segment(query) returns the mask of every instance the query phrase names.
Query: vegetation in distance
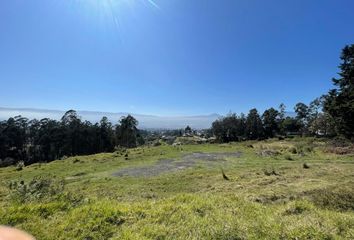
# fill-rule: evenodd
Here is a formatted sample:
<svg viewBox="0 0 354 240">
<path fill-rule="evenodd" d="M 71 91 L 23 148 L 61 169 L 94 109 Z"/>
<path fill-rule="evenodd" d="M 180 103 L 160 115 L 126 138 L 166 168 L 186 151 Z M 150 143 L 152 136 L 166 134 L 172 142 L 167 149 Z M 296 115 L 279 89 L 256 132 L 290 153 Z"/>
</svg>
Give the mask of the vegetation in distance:
<svg viewBox="0 0 354 240">
<path fill-rule="evenodd" d="M 209 130 L 195 132 L 190 126 L 183 130 L 173 130 L 158 134 L 139 130 L 137 120 L 130 116 L 122 118 L 115 126 L 105 118 L 98 123 L 83 122 L 74 110 L 68 111 L 60 121 L 48 119 L 30 120 L 19 116 L 0 123 L 0 188 L 0 224 L 13 226 L 26 230 L 39 239 L 354 239 L 354 183 L 353 179 L 354 133 L 354 44 L 344 48 L 341 57 L 340 78 L 333 80 L 336 88 L 308 105 L 300 103 L 295 106 L 296 117 L 286 117 L 284 104 L 278 109 L 270 108 L 261 115 L 254 108 L 246 115 L 231 114 L 214 122 Z"/>
<path fill-rule="evenodd" d="M 58 121 L 45 118 L 41 120 L 32 120 L 19 116 L 0 122 L 0 166 L 6 166 L 20 162 L 26 165 L 37 162 L 50 161 L 66 156 L 83 155 L 105 152 L 112 152 L 116 146 L 129 148 L 141 145 L 154 133 L 138 130 L 138 121 L 131 116 L 123 117 L 115 127 L 105 116 L 99 123 L 93 124 L 87 121 L 82 121 L 75 111 L 70 110 Z M 210 130 L 205 132 L 207 137 L 214 136 L 220 142 L 228 142 L 233 141 L 263 139 L 294 134 L 332 137 L 338 135 L 354 140 L 354 44 L 346 47 L 342 50 L 339 78 L 333 80 L 336 87 L 327 94 L 316 99 L 309 104 L 299 103 L 295 105 L 296 118 L 285 117 L 285 107 L 282 103 L 278 110 L 272 108 L 268 109 L 260 116 L 257 109 L 251 109 L 247 116 L 231 114 L 214 122 Z M 184 132 L 189 135 L 193 130 L 187 127 Z M 182 130 L 177 130 L 177 134 L 182 134 Z"/>
</svg>

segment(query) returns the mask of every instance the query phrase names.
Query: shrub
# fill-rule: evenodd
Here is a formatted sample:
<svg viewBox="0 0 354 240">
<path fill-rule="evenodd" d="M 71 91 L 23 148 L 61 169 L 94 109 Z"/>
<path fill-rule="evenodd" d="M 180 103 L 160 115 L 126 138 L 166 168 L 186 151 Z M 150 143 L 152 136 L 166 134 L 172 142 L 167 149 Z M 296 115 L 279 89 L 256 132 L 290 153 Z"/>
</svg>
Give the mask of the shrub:
<svg viewBox="0 0 354 240">
<path fill-rule="evenodd" d="M 290 161 L 294 160 L 290 154 L 286 154 L 284 157 L 285 159 Z"/>
<path fill-rule="evenodd" d="M 16 170 L 19 171 L 23 170 L 23 169 L 25 166 L 24 161 L 19 161 L 16 165 Z"/>
<path fill-rule="evenodd" d="M 321 189 L 312 190 L 312 191 L 306 193 L 315 205 L 319 206 L 320 207 L 332 209 L 337 210 L 347 211 L 348 210 L 354 210 L 354 186 L 348 186 L 346 187 L 336 187 Z"/>
<path fill-rule="evenodd" d="M 294 206 L 292 206 L 285 211 L 285 215 L 298 215 L 303 213 L 312 209 L 312 207 L 308 202 L 298 201 L 300 202 L 295 202 Z"/>
<path fill-rule="evenodd" d="M 50 178 L 36 177 L 27 184 L 23 181 L 13 181 L 9 183 L 10 194 L 9 196 L 13 201 L 21 203 L 48 199 L 49 200 L 57 197 L 63 192 L 64 188 L 64 180 L 59 181 L 54 179 L 55 178 Z"/>
<path fill-rule="evenodd" d="M 73 161 L 74 165 L 76 163 L 79 163 L 81 161 L 77 158 L 76 157 Z"/>
<path fill-rule="evenodd" d="M 276 172 L 274 168 L 270 168 L 272 169 L 264 169 L 263 171 L 266 176 L 270 176 L 275 175 L 276 176 L 280 175 L 280 174 Z"/>
<path fill-rule="evenodd" d="M 289 152 L 293 154 L 297 154 L 297 149 L 294 147 L 293 147 L 289 149 Z"/>
<path fill-rule="evenodd" d="M 153 143 L 153 146 L 157 147 L 155 146 L 160 146 L 161 144 L 161 142 L 157 141 Z"/>
<path fill-rule="evenodd" d="M 335 147 L 348 147 L 352 145 L 352 144 L 348 139 L 341 137 L 337 137 L 333 139 L 327 143 L 328 146 Z"/>
<path fill-rule="evenodd" d="M 303 168 L 305 169 L 309 169 L 310 167 L 307 163 L 303 163 Z"/>
<path fill-rule="evenodd" d="M 16 160 L 10 157 L 6 157 L 6 158 L 1 160 L 0 158 L 0 167 L 7 167 L 15 164 L 16 161 L 14 161 Z"/>
</svg>

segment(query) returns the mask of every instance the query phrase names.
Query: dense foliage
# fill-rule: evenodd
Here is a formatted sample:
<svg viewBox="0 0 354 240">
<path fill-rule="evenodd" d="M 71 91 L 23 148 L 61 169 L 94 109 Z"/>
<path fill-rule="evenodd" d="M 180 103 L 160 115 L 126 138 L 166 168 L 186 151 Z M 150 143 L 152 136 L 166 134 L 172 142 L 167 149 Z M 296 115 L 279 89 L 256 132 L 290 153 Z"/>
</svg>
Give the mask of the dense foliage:
<svg viewBox="0 0 354 240">
<path fill-rule="evenodd" d="M 339 78 L 334 78 L 333 81 L 334 84 L 337 88 L 330 91 L 326 98 L 325 105 L 325 110 L 333 117 L 336 127 L 337 132 L 349 138 L 354 138 L 354 44 L 353 44 L 344 48 L 341 55 L 341 62 L 340 67 Z"/>
<path fill-rule="evenodd" d="M 217 139 L 221 142 L 228 142 L 249 139 L 253 140 L 258 139 L 271 138 L 277 136 L 295 135 L 320 136 L 328 136 L 330 137 L 338 135 L 343 136 L 349 139 L 354 139 L 354 45 L 346 46 L 342 51 L 339 78 L 332 80 L 337 88 L 332 90 L 326 95 L 317 98 L 308 105 L 304 103 L 300 102 L 296 104 L 294 110 L 297 116 L 293 117 L 285 115 L 285 105 L 281 104 L 278 110 L 271 108 L 266 110 L 260 118 L 257 109 L 251 109 L 246 118 L 242 113 L 239 117 L 235 114 L 231 114 L 216 121 L 212 125 L 212 131 Z"/>
<path fill-rule="evenodd" d="M 75 111 L 70 110 L 58 121 L 46 118 L 39 120 L 32 120 L 19 116 L 0 122 L 0 166 L 5 166 L 13 164 L 21 160 L 27 165 L 33 163 L 38 162 L 49 161 L 67 156 L 82 155 L 104 152 L 112 152 L 116 146 L 129 147 L 134 147 L 144 142 L 137 127 L 138 123 L 136 119 L 129 115 L 120 119 L 119 123 L 115 126 L 104 116 L 99 123 L 92 124 L 90 121 L 82 121 Z"/>
</svg>

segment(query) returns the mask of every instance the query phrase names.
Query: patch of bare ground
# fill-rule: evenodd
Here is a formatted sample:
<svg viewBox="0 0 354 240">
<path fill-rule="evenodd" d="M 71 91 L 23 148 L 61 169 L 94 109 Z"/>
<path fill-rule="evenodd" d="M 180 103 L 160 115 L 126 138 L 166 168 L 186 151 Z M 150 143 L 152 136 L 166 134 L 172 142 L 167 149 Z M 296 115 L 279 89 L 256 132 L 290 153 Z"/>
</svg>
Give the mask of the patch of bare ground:
<svg viewBox="0 0 354 240">
<path fill-rule="evenodd" d="M 241 152 L 225 153 L 201 153 L 198 152 L 190 154 L 184 155 L 181 160 L 173 159 L 163 159 L 156 162 L 155 164 L 146 166 L 133 167 L 122 169 L 112 175 L 120 177 L 126 176 L 137 177 L 143 177 L 156 176 L 165 173 L 178 171 L 194 167 L 198 164 L 203 164 L 209 167 L 215 167 L 219 163 L 225 162 L 225 159 L 229 157 L 239 157 L 243 154 Z"/>
</svg>

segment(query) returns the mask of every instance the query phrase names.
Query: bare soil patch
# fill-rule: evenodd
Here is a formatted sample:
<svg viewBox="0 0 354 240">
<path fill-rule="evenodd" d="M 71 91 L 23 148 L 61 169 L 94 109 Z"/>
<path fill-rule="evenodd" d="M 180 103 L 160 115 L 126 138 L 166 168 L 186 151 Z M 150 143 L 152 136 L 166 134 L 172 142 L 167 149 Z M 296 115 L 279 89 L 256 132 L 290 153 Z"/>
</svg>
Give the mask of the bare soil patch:
<svg viewBox="0 0 354 240">
<path fill-rule="evenodd" d="M 204 164 L 209 167 L 215 167 L 219 163 L 226 162 L 225 158 L 232 157 L 239 157 L 243 154 L 241 152 L 225 153 L 203 153 L 195 152 L 197 153 L 188 154 L 184 155 L 181 159 L 163 159 L 156 162 L 155 164 L 146 166 L 133 167 L 122 169 L 112 175 L 120 177 L 126 176 L 137 177 L 146 177 L 159 175 L 164 173 L 180 171 L 186 169 L 191 168 L 198 164 Z"/>
</svg>

